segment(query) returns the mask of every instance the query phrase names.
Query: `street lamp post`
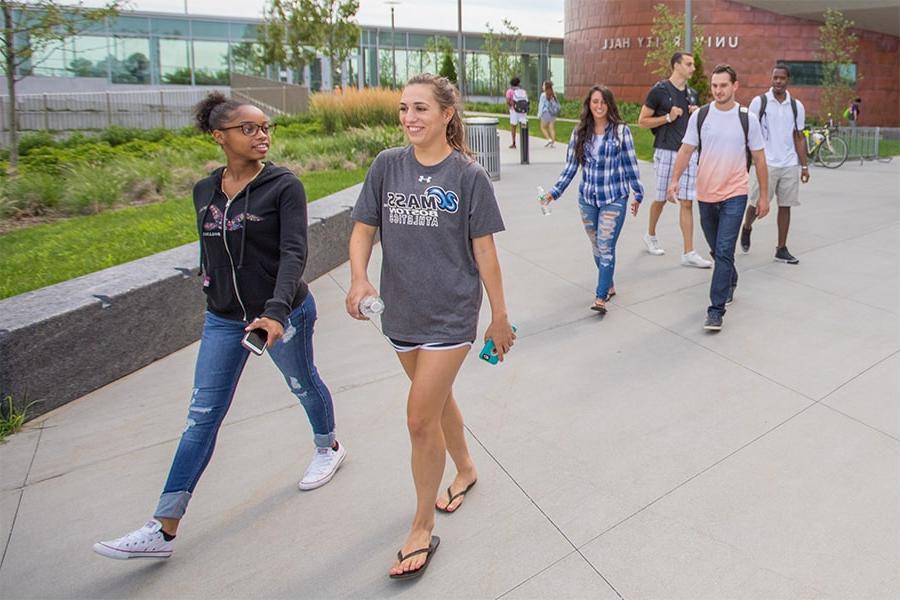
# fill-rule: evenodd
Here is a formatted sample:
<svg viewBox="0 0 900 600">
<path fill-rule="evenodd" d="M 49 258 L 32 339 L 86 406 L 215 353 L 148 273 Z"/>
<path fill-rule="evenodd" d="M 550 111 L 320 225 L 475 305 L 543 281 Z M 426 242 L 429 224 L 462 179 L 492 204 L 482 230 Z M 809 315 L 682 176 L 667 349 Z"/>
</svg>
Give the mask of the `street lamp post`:
<svg viewBox="0 0 900 600">
<path fill-rule="evenodd" d="M 692 0 L 685 0 L 685 39 L 684 48 L 687 53 L 692 53 L 693 40 L 692 27 Z"/>
<path fill-rule="evenodd" d="M 397 84 L 396 71 L 396 51 L 395 28 L 395 6 L 400 4 L 400 0 L 386 0 L 384 3 L 390 6 L 391 16 L 391 25 L 392 57 L 392 87 L 396 88 Z"/>
<path fill-rule="evenodd" d="M 463 44 L 462 19 L 462 0 L 458 0 L 458 29 L 457 36 L 459 72 L 457 73 L 459 91 L 461 96 L 465 98 L 465 60 Z"/>
</svg>

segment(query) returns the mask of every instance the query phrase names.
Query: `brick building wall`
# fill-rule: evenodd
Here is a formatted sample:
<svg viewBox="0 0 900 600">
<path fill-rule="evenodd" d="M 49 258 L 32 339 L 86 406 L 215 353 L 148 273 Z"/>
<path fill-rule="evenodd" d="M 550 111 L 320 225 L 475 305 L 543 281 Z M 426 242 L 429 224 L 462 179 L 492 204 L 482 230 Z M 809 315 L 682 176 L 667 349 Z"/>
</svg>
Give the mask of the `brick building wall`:
<svg viewBox="0 0 900 600">
<path fill-rule="evenodd" d="M 656 4 L 663 2 L 674 12 L 683 12 L 684 0 L 565 0 L 565 48 L 567 97 L 580 97 L 594 82 L 609 85 L 619 100 L 642 102 L 649 88 L 657 79 L 643 64 Z M 697 24 L 702 27 L 704 35 L 703 60 L 707 76 L 717 63 L 728 62 L 738 71 L 740 87 L 736 98 L 743 104 L 769 88 L 772 68 L 777 60 L 814 61 L 819 45 L 819 23 L 780 15 L 727 0 L 693 0 L 693 10 Z M 860 49 L 856 58 L 858 81 L 856 89 L 863 102 L 860 125 L 900 126 L 900 37 L 857 29 L 860 40 Z M 792 93 L 804 102 L 810 115 L 819 114 L 820 87 L 792 86 Z"/>
</svg>

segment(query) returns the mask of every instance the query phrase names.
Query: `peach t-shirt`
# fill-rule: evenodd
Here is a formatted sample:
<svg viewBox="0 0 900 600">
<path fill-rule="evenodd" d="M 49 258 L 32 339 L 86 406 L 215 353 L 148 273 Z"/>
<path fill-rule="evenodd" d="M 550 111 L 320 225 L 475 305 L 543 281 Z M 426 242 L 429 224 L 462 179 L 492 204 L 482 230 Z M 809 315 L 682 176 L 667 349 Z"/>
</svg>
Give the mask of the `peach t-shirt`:
<svg viewBox="0 0 900 600">
<path fill-rule="evenodd" d="M 721 202 L 730 198 L 748 194 L 748 173 L 746 167 L 746 158 L 744 136 L 739 117 L 739 103 L 726 112 L 716 108 L 715 103 L 711 103 L 702 131 L 702 151 L 699 161 L 697 180 L 697 200 L 703 202 Z M 748 112 L 749 122 L 748 141 L 751 152 L 764 149 L 764 141 L 757 115 Z M 683 143 L 696 147 L 699 143 L 697 124 L 699 109 L 691 115 Z"/>
</svg>

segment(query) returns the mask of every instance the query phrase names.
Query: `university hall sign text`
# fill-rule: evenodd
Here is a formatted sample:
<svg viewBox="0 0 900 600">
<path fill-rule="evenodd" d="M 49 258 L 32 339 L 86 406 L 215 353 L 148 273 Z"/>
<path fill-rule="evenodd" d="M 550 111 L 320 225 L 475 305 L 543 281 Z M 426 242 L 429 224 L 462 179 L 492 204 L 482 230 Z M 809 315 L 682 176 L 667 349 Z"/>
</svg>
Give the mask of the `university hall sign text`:
<svg viewBox="0 0 900 600">
<path fill-rule="evenodd" d="M 652 48 L 661 46 L 659 37 L 646 36 L 648 37 L 626 37 L 603 38 L 602 50 L 608 50 L 638 48 Z M 711 35 L 707 36 L 698 36 L 695 40 L 695 45 L 701 46 L 705 44 L 708 48 L 737 48 L 739 45 L 739 36 Z M 681 45 L 680 36 L 676 36 L 675 41 L 676 47 Z"/>
</svg>

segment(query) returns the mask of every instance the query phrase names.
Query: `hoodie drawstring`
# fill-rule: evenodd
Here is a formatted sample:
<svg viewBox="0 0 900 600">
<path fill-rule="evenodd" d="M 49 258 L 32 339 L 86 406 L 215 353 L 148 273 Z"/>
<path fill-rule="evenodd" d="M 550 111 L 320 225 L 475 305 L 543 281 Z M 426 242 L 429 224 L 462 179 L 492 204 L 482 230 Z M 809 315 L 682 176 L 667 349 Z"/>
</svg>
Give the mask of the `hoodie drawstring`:
<svg viewBox="0 0 900 600">
<path fill-rule="evenodd" d="M 246 243 L 246 234 L 248 226 L 249 206 L 250 184 L 248 184 L 245 190 L 244 197 L 244 205 L 243 218 L 244 220 L 242 229 L 239 259 L 237 269 L 241 269 L 243 266 L 243 261 Z"/>
<path fill-rule="evenodd" d="M 203 222 L 207 217 L 210 206 L 212 205 L 215 199 L 216 188 L 214 187 L 210 195 L 210 197 L 202 212 L 202 216 L 198 225 L 200 240 L 200 251 L 198 276 L 202 276 L 204 274 L 205 266 L 205 238 L 203 234 Z"/>
</svg>

